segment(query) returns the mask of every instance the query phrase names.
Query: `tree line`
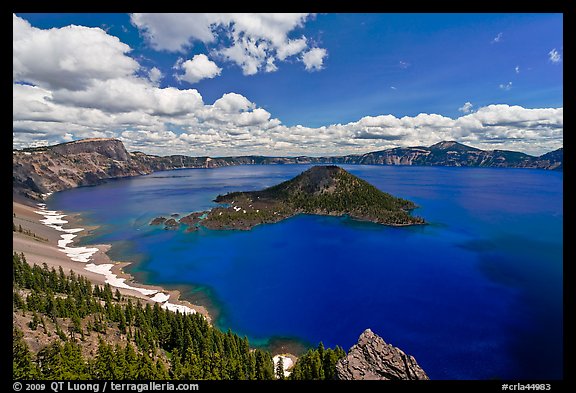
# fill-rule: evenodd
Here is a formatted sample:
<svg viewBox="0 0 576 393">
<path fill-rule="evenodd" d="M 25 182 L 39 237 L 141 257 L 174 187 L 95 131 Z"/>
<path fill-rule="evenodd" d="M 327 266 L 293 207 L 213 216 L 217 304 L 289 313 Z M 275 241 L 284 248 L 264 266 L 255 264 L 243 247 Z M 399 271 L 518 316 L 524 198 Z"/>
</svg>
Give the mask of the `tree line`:
<svg viewBox="0 0 576 393">
<path fill-rule="evenodd" d="M 24 340 L 24 333 L 15 327 L 13 331 L 13 379 L 164 379 L 269 380 L 281 376 L 274 368 L 271 354 L 267 351 L 251 347 L 246 337 L 241 338 L 229 330 L 225 333 L 211 326 L 201 314 L 184 314 L 163 309 L 159 304 L 142 303 L 122 296 L 118 290 L 113 292 L 110 285 L 93 285 L 87 279 L 72 272 L 66 275 L 61 267 L 57 271 L 47 266 L 29 265 L 23 254 L 13 253 L 13 309 L 32 318 L 27 327 L 32 330 L 41 328 L 46 335 L 52 337 L 51 342 L 34 354 Z M 325 349 L 320 345 L 301 357 L 293 368 L 291 379 L 333 379 L 336 361 L 346 353 L 340 348 Z M 82 344 L 92 334 L 98 336 L 98 347 L 93 356 L 82 355 Z M 121 343 L 109 344 L 106 339 L 111 336 L 122 337 Z"/>
</svg>

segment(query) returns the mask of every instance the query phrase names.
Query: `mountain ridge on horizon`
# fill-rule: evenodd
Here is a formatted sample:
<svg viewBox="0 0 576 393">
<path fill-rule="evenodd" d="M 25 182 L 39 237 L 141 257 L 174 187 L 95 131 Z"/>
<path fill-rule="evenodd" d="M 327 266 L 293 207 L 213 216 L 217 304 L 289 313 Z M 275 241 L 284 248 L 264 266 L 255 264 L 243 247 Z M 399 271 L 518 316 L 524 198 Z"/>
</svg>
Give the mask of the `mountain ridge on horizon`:
<svg viewBox="0 0 576 393">
<path fill-rule="evenodd" d="M 455 150 L 468 150 L 490 152 L 510 152 L 519 153 L 531 157 L 541 157 L 551 153 L 563 150 L 563 146 L 557 149 L 545 153 L 539 156 L 526 153 L 514 150 L 502 149 L 495 149 L 487 150 L 475 147 L 453 140 L 443 140 L 429 146 L 425 146 L 421 145 L 404 147 L 405 146 L 398 146 L 391 148 L 371 151 L 364 153 L 356 153 L 340 155 L 336 154 L 328 155 L 311 156 L 307 155 L 270 155 L 256 154 L 234 155 L 217 155 L 213 156 L 203 155 L 199 156 L 195 155 L 175 154 L 162 155 L 146 153 L 139 150 L 134 150 L 130 153 L 139 153 L 159 157 L 184 156 L 188 157 L 209 158 L 229 158 L 252 157 L 275 158 L 300 158 L 304 157 L 317 158 L 359 157 L 369 154 L 381 153 L 394 150 L 411 149 L 425 149 L 444 150 L 455 147 Z M 28 147 L 20 149 L 13 149 L 13 151 L 26 151 L 30 152 L 37 151 L 41 151 L 60 146 L 82 143 L 116 141 L 124 144 L 119 138 L 106 138 L 98 137 L 96 138 L 85 138 L 46 146 Z"/>
<path fill-rule="evenodd" d="M 158 156 L 137 151 L 128 152 L 121 140 L 110 138 L 95 138 L 78 140 L 45 147 L 26 148 L 19 150 L 13 148 L 13 194 L 26 196 L 34 200 L 43 200 L 45 194 L 71 188 L 98 184 L 108 179 L 143 175 L 158 171 L 189 168 L 213 168 L 238 165 L 299 164 L 364 165 L 406 165 L 429 166 L 529 168 L 563 171 L 563 147 L 537 157 L 520 152 L 501 150 L 488 151 L 468 146 L 455 141 L 442 141 L 428 147 L 400 147 L 355 155 L 315 157 L 308 156 L 282 157 L 248 155 L 244 156 L 212 157 L 207 156 L 197 157 L 182 155 Z"/>
</svg>

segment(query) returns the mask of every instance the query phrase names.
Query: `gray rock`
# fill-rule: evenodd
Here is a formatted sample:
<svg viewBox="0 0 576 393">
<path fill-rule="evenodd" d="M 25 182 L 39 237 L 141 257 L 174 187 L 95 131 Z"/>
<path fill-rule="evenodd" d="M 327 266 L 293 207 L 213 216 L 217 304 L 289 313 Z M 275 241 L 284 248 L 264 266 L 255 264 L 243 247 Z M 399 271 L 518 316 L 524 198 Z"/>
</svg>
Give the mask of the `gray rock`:
<svg viewBox="0 0 576 393">
<path fill-rule="evenodd" d="M 374 333 L 370 329 L 366 329 L 360 336 L 358 342 L 350 348 L 347 356 L 339 360 L 336 366 L 336 375 L 338 379 L 345 380 L 430 380 L 423 369 L 419 366 L 414 357 L 406 354 L 401 350 L 387 343 L 380 337 Z"/>
</svg>

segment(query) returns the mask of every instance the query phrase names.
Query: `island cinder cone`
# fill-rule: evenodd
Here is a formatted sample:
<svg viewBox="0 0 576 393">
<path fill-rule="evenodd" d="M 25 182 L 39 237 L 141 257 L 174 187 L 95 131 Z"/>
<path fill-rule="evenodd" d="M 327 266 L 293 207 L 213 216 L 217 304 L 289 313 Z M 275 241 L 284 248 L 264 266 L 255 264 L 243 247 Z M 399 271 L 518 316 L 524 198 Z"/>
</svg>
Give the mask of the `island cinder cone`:
<svg viewBox="0 0 576 393">
<path fill-rule="evenodd" d="M 201 213 L 196 212 L 181 219 L 180 223 L 187 224 L 192 231 L 200 225 L 212 229 L 250 229 L 259 224 L 274 223 L 299 214 L 339 216 L 348 216 L 355 219 L 393 226 L 399 226 L 425 224 L 424 219 L 410 215 L 409 211 L 417 207 L 413 202 L 393 196 L 378 189 L 364 180 L 351 174 L 337 166 L 313 166 L 292 179 L 259 191 L 235 192 L 218 196 L 215 201 L 229 206 L 218 207 L 206 212 L 206 219 L 201 219 Z"/>
</svg>

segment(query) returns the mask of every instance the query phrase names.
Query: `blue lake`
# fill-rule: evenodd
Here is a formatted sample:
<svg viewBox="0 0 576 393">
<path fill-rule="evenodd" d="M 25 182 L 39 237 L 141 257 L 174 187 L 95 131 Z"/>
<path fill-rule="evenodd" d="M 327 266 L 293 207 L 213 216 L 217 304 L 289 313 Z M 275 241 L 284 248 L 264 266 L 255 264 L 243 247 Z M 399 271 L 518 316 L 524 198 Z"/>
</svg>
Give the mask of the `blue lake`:
<svg viewBox="0 0 576 393">
<path fill-rule="evenodd" d="M 342 166 L 385 192 L 414 201 L 421 206 L 412 213 L 424 217 L 430 225 L 399 228 L 389 227 L 342 218 L 300 215 L 276 224 L 258 226 L 250 231 L 169 231 L 147 225 L 155 216 L 204 210 L 217 205 L 212 201 L 219 193 L 260 189 L 294 177 L 310 166 L 300 165 L 276 165 L 166 171 L 140 177 L 110 181 L 100 186 L 78 188 L 51 195 L 47 208 L 82 214 L 85 224 L 100 227 L 81 240 L 81 244 L 112 243 L 110 255 L 113 259 L 135 261 L 129 270 L 139 281 L 180 289 L 189 300 L 210 306 L 217 326 L 249 337 L 253 342 L 263 344 L 275 337 L 292 338 L 315 346 L 321 340 L 325 346 L 341 345 L 346 351 L 368 327 L 394 345 L 413 355 L 432 379 L 562 379 L 563 335 L 562 275 L 563 249 L 563 173 L 525 169 L 372 166 Z"/>
</svg>

